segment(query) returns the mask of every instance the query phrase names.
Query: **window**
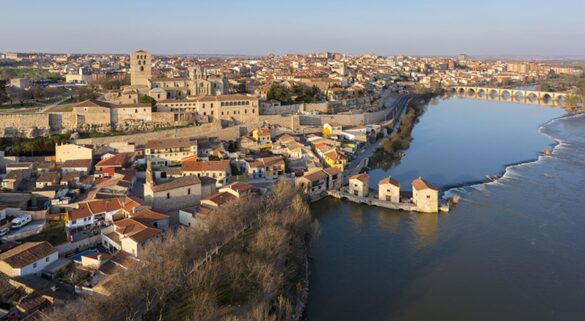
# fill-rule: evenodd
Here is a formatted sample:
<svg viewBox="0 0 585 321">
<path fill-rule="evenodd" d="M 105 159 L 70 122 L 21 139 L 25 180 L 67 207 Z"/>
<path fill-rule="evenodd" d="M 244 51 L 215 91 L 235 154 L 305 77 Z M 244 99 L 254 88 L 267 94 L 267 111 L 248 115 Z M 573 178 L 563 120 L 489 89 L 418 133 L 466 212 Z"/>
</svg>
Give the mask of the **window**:
<svg viewBox="0 0 585 321">
<path fill-rule="evenodd" d="M 49 257 L 46 257 L 45 261 L 48 262 L 49 262 Z"/>
<path fill-rule="evenodd" d="M 140 69 L 140 71 L 144 71 L 144 66 L 141 66 Z"/>
<path fill-rule="evenodd" d="M 37 268 L 37 263 L 35 263 L 37 262 L 33 263 L 33 268 Z"/>
<path fill-rule="evenodd" d="M 170 199 L 170 193 L 167 193 L 166 198 L 169 199 Z"/>
<path fill-rule="evenodd" d="M 192 194 L 191 193 L 191 189 L 189 187 L 187 191 L 188 195 Z"/>
</svg>

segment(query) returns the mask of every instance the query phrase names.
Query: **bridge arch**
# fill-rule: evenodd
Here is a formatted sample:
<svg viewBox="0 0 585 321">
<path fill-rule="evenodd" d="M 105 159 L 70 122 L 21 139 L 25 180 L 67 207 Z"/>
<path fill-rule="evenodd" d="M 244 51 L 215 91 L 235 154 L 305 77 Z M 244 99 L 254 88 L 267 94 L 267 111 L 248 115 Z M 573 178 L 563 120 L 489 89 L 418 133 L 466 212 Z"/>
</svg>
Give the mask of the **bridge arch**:
<svg viewBox="0 0 585 321">
<path fill-rule="evenodd" d="M 523 91 L 515 91 L 514 94 L 514 99 L 519 102 L 520 102 L 524 101 L 525 97 L 525 95 Z"/>
</svg>

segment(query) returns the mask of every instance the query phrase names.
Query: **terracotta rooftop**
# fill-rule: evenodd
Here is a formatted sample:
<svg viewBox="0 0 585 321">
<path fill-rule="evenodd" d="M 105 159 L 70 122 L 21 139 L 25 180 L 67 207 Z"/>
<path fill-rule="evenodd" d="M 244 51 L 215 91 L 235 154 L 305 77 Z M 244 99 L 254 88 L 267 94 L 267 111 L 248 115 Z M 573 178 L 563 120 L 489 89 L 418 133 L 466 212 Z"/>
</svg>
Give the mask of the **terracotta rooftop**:
<svg viewBox="0 0 585 321">
<path fill-rule="evenodd" d="M 230 168 L 230 164 L 229 160 L 207 161 L 203 161 L 199 162 L 192 160 L 188 160 L 181 163 L 181 170 L 184 172 L 190 172 L 213 171 L 228 171 Z"/>
<path fill-rule="evenodd" d="M 30 242 L 24 243 L 5 252 L 0 254 L 0 261 L 3 261 L 13 268 L 21 268 L 31 264 L 52 254 L 58 250 L 46 241 L 40 242 Z"/>
<path fill-rule="evenodd" d="M 214 203 L 215 206 L 220 206 L 224 204 L 234 200 L 238 198 L 237 197 L 227 192 L 219 192 L 211 195 L 201 200 L 204 201 L 208 201 Z"/>
<path fill-rule="evenodd" d="M 88 168 L 91 166 L 92 160 L 90 159 L 81 159 L 77 160 L 69 160 L 65 161 L 62 165 L 63 168 L 79 168 L 83 167 L 84 168 Z"/>
<path fill-rule="evenodd" d="M 200 178 L 195 175 L 188 175 L 190 176 L 176 177 L 164 182 L 159 183 L 153 186 L 153 191 L 158 192 L 170 190 L 174 189 L 188 186 L 201 184 Z"/>
<path fill-rule="evenodd" d="M 129 154 L 130 153 L 120 153 L 118 154 L 113 156 L 102 160 L 98 162 L 95 166 L 96 168 L 107 167 L 122 167 L 128 162 Z"/>
<path fill-rule="evenodd" d="M 378 184 L 380 185 L 389 184 L 399 187 L 400 187 L 400 183 L 396 180 L 390 177 L 388 177 L 380 180 Z"/>
<path fill-rule="evenodd" d="M 420 190 L 429 189 L 438 191 L 438 188 L 437 188 L 429 182 L 420 177 L 412 181 L 412 187 L 417 190 Z"/>
<path fill-rule="evenodd" d="M 356 179 L 361 181 L 367 184 L 369 180 L 369 175 L 365 173 L 360 173 L 362 174 L 357 174 L 350 177 L 350 180 Z"/>
</svg>

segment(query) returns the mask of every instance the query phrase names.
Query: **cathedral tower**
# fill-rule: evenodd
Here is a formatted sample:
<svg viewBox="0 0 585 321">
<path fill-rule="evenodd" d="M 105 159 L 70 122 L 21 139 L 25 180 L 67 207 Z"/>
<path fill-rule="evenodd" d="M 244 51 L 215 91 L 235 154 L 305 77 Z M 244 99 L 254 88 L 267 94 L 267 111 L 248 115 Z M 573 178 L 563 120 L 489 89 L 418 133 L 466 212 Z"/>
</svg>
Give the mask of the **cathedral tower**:
<svg viewBox="0 0 585 321">
<path fill-rule="evenodd" d="M 131 86 L 150 86 L 148 81 L 152 76 L 151 68 L 152 60 L 152 55 L 145 51 L 141 50 L 130 53 L 130 64 Z"/>
</svg>

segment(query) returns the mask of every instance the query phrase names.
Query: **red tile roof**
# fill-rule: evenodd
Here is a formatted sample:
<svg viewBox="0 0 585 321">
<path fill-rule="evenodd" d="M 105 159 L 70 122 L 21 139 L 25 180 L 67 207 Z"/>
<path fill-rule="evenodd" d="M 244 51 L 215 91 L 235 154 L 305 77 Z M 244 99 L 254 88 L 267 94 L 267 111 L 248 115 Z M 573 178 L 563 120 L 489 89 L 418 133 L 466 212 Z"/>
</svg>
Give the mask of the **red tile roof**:
<svg viewBox="0 0 585 321">
<path fill-rule="evenodd" d="M 228 171 L 230 168 L 230 160 L 207 161 L 203 161 L 199 162 L 191 160 L 186 161 L 182 161 L 181 166 L 181 170 L 184 172 L 191 172 L 214 171 Z"/>
<path fill-rule="evenodd" d="M 412 187 L 417 190 L 431 189 L 432 190 L 438 191 L 438 188 L 437 188 L 429 182 L 419 177 L 419 178 L 416 179 L 412 181 Z"/>
<path fill-rule="evenodd" d="M 128 161 L 129 155 L 129 153 L 120 153 L 118 154 L 113 156 L 102 160 L 100 161 L 95 165 L 96 169 L 100 170 L 104 167 L 122 167 L 126 165 Z"/>
</svg>

